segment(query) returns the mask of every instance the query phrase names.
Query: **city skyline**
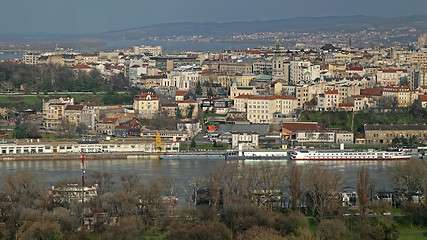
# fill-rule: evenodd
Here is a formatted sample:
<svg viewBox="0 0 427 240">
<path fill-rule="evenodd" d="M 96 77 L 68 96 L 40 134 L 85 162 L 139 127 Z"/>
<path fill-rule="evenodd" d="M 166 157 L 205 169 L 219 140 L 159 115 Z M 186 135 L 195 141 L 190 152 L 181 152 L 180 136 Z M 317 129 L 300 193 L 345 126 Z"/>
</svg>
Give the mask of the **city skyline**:
<svg viewBox="0 0 427 240">
<path fill-rule="evenodd" d="M 289 1 L 270 0 L 261 4 L 259 1 L 251 0 L 243 1 L 239 0 L 229 1 L 222 0 L 214 1 L 196 1 L 189 0 L 177 1 L 165 0 L 153 2 L 140 2 L 133 0 L 126 0 L 119 3 L 110 0 L 72 1 L 62 1 L 44 0 L 36 1 L 22 0 L 20 1 L 10 1 L 3 3 L 3 9 L 7 9 L 3 14 L 3 18 L 8 20 L 0 23 L 0 35 L 4 36 L 13 35 L 39 35 L 96 34 L 108 31 L 119 30 L 164 23 L 185 22 L 224 22 L 247 21 L 257 21 L 303 17 L 344 16 L 361 15 L 387 17 L 407 16 L 424 14 L 427 7 L 427 2 L 422 0 L 411 0 L 403 2 L 398 0 L 360 1 L 348 1 L 326 0 L 322 1 L 306 0 L 297 2 Z"/>
</svg>

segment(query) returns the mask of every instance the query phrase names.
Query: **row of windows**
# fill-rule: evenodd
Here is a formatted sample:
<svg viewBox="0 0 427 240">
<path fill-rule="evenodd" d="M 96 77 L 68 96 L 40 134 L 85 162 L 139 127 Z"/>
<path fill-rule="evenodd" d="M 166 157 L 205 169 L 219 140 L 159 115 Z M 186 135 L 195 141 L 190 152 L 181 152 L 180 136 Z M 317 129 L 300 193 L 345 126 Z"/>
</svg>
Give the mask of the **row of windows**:
<svg viewBox="0 0 427 240">
<path fill-rule="evenodd" d="M 263 111 L 265 110 L 250 110 L 247 112 L 252 113 L 268 113 L 268 110 Z"/>
<path fill-rule="evenodd" d="M 249 120 L 250 119 L 252 118 L 259 119 L 269 119 L 269 116 L 267 115 L 248 115 Z"/>
</svg>

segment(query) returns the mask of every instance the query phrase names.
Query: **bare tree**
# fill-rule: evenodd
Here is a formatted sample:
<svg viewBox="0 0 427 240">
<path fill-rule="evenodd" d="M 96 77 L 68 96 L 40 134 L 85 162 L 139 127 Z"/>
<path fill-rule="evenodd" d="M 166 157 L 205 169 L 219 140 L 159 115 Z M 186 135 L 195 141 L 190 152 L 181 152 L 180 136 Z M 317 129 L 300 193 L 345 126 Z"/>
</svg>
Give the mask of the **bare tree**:
<svg viewBox="0 0 427 240">
<path fill-rule="evenodd" d="M 300 207 L 301 207 L 302 199 L 302 192 L 303 182 L 302 184 L 303 176 L 303 171 L 302 167 L 294 164 L 288 169 L 287 175 L 286 173 L 288 183 L 289 183 L 290 206 L 294 210 Z"/>
<path fill-rule="evenodd" d="M 135 192 L 140 188 L 142 183 L 141 182 L 139 176 L 135 174 L 126 174 L 121 176 L 121 182 L 123 189 L 126 193 L 131 193 Z"/>
<path fill-rule="evenodd" d="M 366 211 L 367 205 L 371 198 L 371 194 L 373 191 L 373 186 L 368 169 L 364 167 L 362 167 L 358 173 L 357 192 L 358 200 L 359 204 L 359 208 L 362 215 L 366 214 Z"/>
<path fill-rule="evenodd" d="M 205 179 L 201 177 L 192 177 L 188 182 L 188 184 L 191 189 L 191 194 L 192 194 L 191 198 L 194 205 L 196 205 L 199 199 L 198 194 L 204 184 L 204 181 Z"/>
<path fill-rule="evenodd" d="M 13 88 L 13 82 L 11 81 L 5 81 L 1 83 L 1 86 L 5 88 L 8 92 Z"/>
<path fill-rule="evenodd" d="M 114 185 L 114 181 L 112 180 L 113 176 L 111 173 L 105 172 L 94 171 L 89 174 L 89 179 L 92 185 L 93 184 L 97 184 L 98 186 L 98 194 L 101 195 L 111 190 L 113 185 Z"/>
<path fill-rule="evenodd" d="M 2 189 L 3 192 L 8 195 L 13 205 L 16 207 L 19 205 L 26 207 L 35 207 L 36 199 L 40 198 L 43 192 L 45 184 L 41 177 L 31 172 L 25 170 L 17 173 L 8 173 L 5 178 Z"/>
<path fill-rule="evenodd" d="M 398 98 L 394 96 L 383 96 L 379 99 L 377 107 L 378 106 L 381 109 L 393 109 L 397 107 L 398 107 Z"/>
<path fill-rule="evenodd" d="M 215 173 L 213 173 L 209 175 L 206 180 L 209 191 L 209 205 L 214 208 L 217 208 L 219 205 L 220 200 L 221 196 L 221 190 L 219 176 Z"/>
<path fill-rule="evenodd" d="M 400 195 L 405 196 L 406 200 L 410 201 L 413 196 L 425 193 L 425 187 L 427 180 L 427 165 L 423 161 L 419 160 L 413 160 L 394 165 L 390 169 L 391 177 L 394 187 L 398 190 Z M 421 198 L 418 199 L 421 201 Z"/>
<path fill-rule="evenodd" d="M 340 189 L 343 182 L 343 178 L 341 174 L 335 173 L 330 173 L 325 167 L 321 166 L 314 165 L 312 166 L 308 166 L 305 172 L 304 177 L 304 182 L 307 189 L 311 207 L 314 212 L 318 214 L 319 218 L 322 219 L 329 213 L 338 205 L 339 200 L 338 196 L 338 192 Z"/>
</svg>

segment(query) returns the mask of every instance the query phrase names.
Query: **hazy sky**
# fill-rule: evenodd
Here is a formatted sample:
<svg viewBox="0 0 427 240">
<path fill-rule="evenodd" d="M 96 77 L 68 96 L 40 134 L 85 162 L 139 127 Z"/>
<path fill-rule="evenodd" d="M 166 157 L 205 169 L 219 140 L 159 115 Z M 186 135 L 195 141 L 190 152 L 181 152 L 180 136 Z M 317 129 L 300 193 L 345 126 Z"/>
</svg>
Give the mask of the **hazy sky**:
<svg viewBox="0 0 427 240">
<path fill-rule="evenodd" d="M 208 0 L 77 0 L 2 0 L 0 6 L 1 11 L 0 34 L 64 34 L 69 33 L 76 34 L 98 33 L 111 30 L 117 30 L 162 23 L 187 21 L 196 22 L 224 22 L 280 19 L 305 16 L 338 16 L 363 15 L 387 17 L 416 15 L 417 14 L 427 14 L 427 0 Z"/>
</svg>

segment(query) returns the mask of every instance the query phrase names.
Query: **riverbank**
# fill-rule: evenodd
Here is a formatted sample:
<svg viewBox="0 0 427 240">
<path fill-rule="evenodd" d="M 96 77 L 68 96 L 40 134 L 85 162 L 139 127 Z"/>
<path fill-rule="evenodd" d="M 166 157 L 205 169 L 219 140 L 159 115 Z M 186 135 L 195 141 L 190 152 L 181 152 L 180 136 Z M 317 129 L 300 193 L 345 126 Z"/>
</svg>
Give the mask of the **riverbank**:
<svg viewBox="0 0 427 240">
<path fill-rule="evenodd" d="M 236 160 L 243 160 L 247 159 L 256 160 L 263 160 L 267 159 L 276 160 L 290 160 L 289 152 L 293 150 L 261 150 L 255 150 L 242 152 L 242 155 L 238 155 L 236 151 L 232 152 L 225 150 L 216 150 L 198 151 L 186 150 L 178 152 L 171 152 L 158 154 L 143 152 L 126 152 L 112 153 L 108 152 L 86 153 L 85 158 L 89 160 L 116 159 L 216 159 L 229 161 Z M 0 161 L 39 160 L 79 160 L 81 157 L 81 153 L 25 153 L 21 154 L 5 155 L 0 156 Z M 412 156 L 411 159 L 416 159 L 418 156 Z"/>
<path fill-rule="evenodd" d="M 35 161 L 44 160 L 81 160 L 81 153 L 68 153 L 66 154 L 19 154 L 3 156 L 0 156 L 0 161 L 24 161 L 37 160 Z M 159 159 L 161 155 L 149 153 L 89 153 L 85 155 L 85 159 L 90 160 L 115 159 Z"/>
</svg>

